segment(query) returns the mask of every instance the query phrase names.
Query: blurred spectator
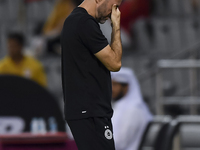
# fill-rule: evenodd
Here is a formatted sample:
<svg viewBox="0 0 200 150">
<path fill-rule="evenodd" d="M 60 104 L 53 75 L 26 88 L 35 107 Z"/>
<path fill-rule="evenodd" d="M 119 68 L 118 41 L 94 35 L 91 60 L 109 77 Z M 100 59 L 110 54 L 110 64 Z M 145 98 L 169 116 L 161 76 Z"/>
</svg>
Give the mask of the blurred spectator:
<svg viewBox="0 0 200 150">
<path fill-rule="evenodd" d="M 44 72 L 43 68 L 40 62 L 31 57 L 23 55 L 23 52 L 22 52 L 24 44 L 24 38 L 22 34 L 18 33 L 10 33 L 8 36 L 7 45 L 8 43 L 8 56 L 7 56 L 2 60 L 0 62 L 0 74 L 16 75 L 24 77 L 31 79 L 35 81 L 41 85 L 46 87 L 47 85 L 46 76 Z"/>
<path fill-rule="evenodd" d="M 115 140 L 116 150 L 138 150 L 138 148 L 141 138 L 146 127 L 149 122 L 152 118 L 152 116 L 150 112 L 146 105 L 143 101 L 142 96 L 140 90 L 139 84 L 132 70 L 128 68 L 120 68 L 122 69 L 118 72 L 114 72 L 110 75 L 112 75 L 112 92 L 113 104 L 114 114 L 112 119 L 113 127 L 114 138 Z"/>
<path fill-rule="evenodd" d="M 48 41 L 47 44 L 47 50 L 50 52 L 56 53 L 60 53 L 60 35 L 63 25 L 64 22 L 66 18 L 72 11 L 75 7 L 75 4 L 71 1 L 73 0 L 58 0 L 52 12 L 48 18 L 45 24 L 43 29 L 43 33 L 46 37 Z"/>
<path fill-rule="evenodd" d="M 192 1 L 192 5 L 194 12 L 198 12 L 199 2 L 198 0 L 190 0 Z"/>
<path fill-rule="evenodd" d="M 33 32 L 33 36 L 31 37 L 30 44 L 30 50 L 32 50 L 28 53 L 31 53 L 28 55 L 31 55 L 37 58 L 42 57 L 45 52 L 46 46 L 46 42 L 44 37 L 42 33 L 42 29 L 44 24 L 41 22 L 37 24 L 36 27 Z"/>
<path fill-rule="evenodd" d="M 130 35 L 131 29 L 131 25 L 140 17 L 145 17 L 149 16 L 150 10 L 150 0 L 126 0 L 121 4 L 120 8 L 121 14 L 121 24 L 122 28 L 126 30 L 128 34 L 129 33 Z"/>
</svg>

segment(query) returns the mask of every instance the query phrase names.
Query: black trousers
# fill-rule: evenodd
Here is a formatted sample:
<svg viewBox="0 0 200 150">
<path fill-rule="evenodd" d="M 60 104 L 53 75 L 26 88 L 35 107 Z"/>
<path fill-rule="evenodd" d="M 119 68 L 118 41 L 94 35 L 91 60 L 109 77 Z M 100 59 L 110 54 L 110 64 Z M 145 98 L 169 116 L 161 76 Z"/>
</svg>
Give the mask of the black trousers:
<svg viewBox="0 0 200 150">
<path fill-rule="evenodd" d="M 102 117 L 94 117 L 90 118 L 89 118 L 77 120 L 67 120 L 67 122 L 70 128 L 73 135 L 78 148 L 78 150 L 115 150 L 113 135 L 113 130 L 112 126 L 111 119 L 106 118 Z"/>
</svg>

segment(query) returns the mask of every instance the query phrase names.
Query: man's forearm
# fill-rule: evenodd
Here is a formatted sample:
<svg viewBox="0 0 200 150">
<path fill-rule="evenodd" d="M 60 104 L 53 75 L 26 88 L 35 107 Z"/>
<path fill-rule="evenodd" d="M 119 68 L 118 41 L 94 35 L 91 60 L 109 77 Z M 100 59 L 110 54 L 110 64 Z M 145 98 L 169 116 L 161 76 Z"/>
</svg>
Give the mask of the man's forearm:
<svg viewBox="0 0 200 150">
<path fill-rule="evenodd" d="M 112 7 L 111 17 L 112 27 L 111 44 L 106 46 L 105 48 L 95 54 L 95 55 L 104 65 L 109 71 L 113 71 L 114 72 L 119 71 L 121 67 L 122 49 L 121 39 L 120 30 L 120 12 L 117 5 L 115 3 Z"/>
<path fill-rule="evenodd" d="M 115 54 L 115 57 L 116 61 L 121 63 L 122 54 L 122 50 L 121 35 L 120 26 L 116 27 L 117 26 L 113 26 L 112 30 L 111 41 L 111 47 Z"/>
</svg>

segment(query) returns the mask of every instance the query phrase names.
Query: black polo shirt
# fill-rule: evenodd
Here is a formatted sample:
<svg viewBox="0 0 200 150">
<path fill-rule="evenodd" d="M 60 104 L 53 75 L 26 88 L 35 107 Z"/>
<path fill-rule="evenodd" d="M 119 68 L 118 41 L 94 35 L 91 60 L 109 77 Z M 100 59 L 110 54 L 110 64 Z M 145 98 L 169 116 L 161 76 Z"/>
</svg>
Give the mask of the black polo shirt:
<svg viewBox="0 0 200 150">
<path fill-rule="evenodd" d="M 84 8 L 78 7 L 73 10 L 73 11 L 67 18 L 64 24 L 61 36 L 62 56 L 62 77 L 63 89 L 65 105 L 65 119 L 69 120 L 72 119 L 78 119 L 92 117 L 107 117 L 111 118 L 113 113 L 111 106 L 111 82 L 110 71 L 96 58 L 94 54 L 98 52 L 104 48 L 108 45 L 108 41 L 101 32 L 100 27 L 97 21 L 90 15 L 87 12 Z"/>
</svg>

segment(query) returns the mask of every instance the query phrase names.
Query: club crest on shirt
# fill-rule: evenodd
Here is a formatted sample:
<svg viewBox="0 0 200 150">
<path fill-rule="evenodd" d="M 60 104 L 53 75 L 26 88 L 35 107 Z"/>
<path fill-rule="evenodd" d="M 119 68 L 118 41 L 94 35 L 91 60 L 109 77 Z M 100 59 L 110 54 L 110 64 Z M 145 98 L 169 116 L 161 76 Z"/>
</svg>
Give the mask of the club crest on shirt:
<svg viewBox="0 0 200 150">
<path fill-rule="evenodd" d="M 111 138 L 112 140 L 112 133 L 110 129 L 106 129 L 104 134 L 106 138 L 110 140 Z"/>
</svg>

